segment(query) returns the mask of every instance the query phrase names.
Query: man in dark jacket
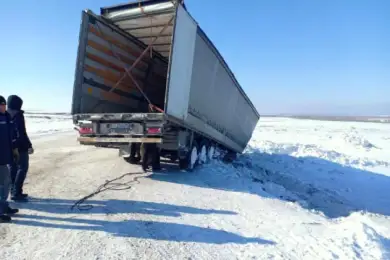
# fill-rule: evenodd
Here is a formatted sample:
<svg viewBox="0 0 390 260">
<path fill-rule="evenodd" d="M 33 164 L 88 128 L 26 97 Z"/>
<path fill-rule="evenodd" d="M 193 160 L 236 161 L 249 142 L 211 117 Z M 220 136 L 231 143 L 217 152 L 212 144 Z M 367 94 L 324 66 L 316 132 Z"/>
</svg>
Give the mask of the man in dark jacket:
<svg viewBox="0 0 390 260">
<path fill-rule="evenodd" d="M 29 154 L 32 154 L 34 150 L 33 150 L 31 142 L 26 131 L 24 112 L 22 109 L 23 101 L 20 97 L 15 95 L 8 96 L 8 111 L 16 127 L 18 134 L 18 138 L 16 145 L 18 149 L 19 155 L 19 162 L 11 164 L 11 177 L 12 181 L 11 190 L 11 200 L 22 202 L 23 201 L 27 201 L 27 194 L 23 194 L 23 185 L 28 172 L 29 164 Z"/>
<path fill-rule="evenodd" d="M 17 149 L 15 149 L 16 141 L 16 129 L 11 120 L 10 115 L 6 111 L 6 101 L 4 97 L 0 96 L 0 223 L 8 222 L 11 221 L 11 217 L 9 216 L 18 212 L 18 210 L 10 208 L 7 201 L 9 194 L 9 192 L 11 181 L 9 169 L 9 164 L 13 163 L 13 161 L 18 159 Z"/>
</svg>

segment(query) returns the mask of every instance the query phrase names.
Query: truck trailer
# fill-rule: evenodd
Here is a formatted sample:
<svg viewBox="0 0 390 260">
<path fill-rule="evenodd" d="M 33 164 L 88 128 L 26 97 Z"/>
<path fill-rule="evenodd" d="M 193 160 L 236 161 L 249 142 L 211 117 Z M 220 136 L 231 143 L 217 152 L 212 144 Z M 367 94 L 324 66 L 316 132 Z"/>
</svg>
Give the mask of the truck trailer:
<svg viewBox="0 0 390 260">
<path fill-rule="evenodd" d="M 141 144 L 152 144 L 157 146 L 162 155 L 178 161 L 181 169 L 192 170 L 195 165 L 206 163 L 213 157 L 217 147 L 232 153 L 242 153 L 251 137 L 260 116 L 253 104 L 243 90 L 220 53 L 188 11 L 183 1 L 173 0 L 147 0 L 101 8 L 99 16 L 88 10 L 82 12 L 73 94 L 72 111 L 74 124 L 81 122 L 89 122 L 90 128 L 83 127 L 83 132 L 78 138 L 79 143 L 100 146 L 117 147 L 124 158 L 128 161 L 135 153 L 130 151 Z"/>
</svg>

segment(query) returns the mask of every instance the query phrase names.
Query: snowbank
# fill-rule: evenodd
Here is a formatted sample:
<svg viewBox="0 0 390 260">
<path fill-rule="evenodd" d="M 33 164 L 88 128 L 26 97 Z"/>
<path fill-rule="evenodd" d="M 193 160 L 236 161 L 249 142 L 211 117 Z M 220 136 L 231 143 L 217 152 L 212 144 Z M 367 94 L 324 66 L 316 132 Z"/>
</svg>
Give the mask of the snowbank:
<svg viewBox="0 0 390 260">
<path fill-rule="evenodd" d="M 390 125 L 366 123 L 313 121 L 276 118 L 262 118 L 245 152 L 232 165 L 217 161 L 201 166 L 193 172 L 180 172 L 177 167 L 163 162 L 164 171 L 147 174 L 140 173 L 140 167 L 128 164 L 116 156 L 118 151 L 78 145 L 73 136 L 54 135 L 37 144 L 37 151 L 31 158 L 31 166 L 26 188 L 31 197 L 31 202 L 16 205 L 21 209 L 10 226 L 0 225 L 0 255 L 7 259 L 50 259 L 202 259 L 390 259 L 390 156 Z M 28 129 L 33 134 L 44 134 L 72 130 L 72 122 L 68 115 L 28 115 Z M 125 185 L 131 183 L 130 189 L 110 190 L 98 194 L 86 202 L 95 206 L 89 211 L 70 211 L 70 207 L 81 198 L 89 194 L 107 180 L 123 175 L 128 174 L 125 180 L 114 182 Z"/>
<path fill-rule="evenodd" d="M 261 120 L 246 150 L 236 164 L 252 178 L 267 183 L 265 188 L 278 196 L 283 196 L 293 201 L 299 201 L 302 206 L 320 211 L 328 217 L 341 217 L 346 216 L 356 211 L 368 212 L 390 216 L 390 195 L 388 191 L 390 183 L 390 143 L 388 138 L 390 130 L 390 125 L 363 123 L 330 122 L 320 121 L 285 119 L 266 119 Z M 274 188 L 275 185 L 282 186 L 283 193 L 280 188 Z"/>
</svg>

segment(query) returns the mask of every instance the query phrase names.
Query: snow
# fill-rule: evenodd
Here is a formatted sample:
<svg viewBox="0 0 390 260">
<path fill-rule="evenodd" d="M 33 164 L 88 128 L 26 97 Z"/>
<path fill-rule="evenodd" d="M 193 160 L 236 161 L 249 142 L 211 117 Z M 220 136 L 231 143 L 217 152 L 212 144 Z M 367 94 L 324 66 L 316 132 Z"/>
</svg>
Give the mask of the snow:
<svg viewBox="0 0 390 260">
<path fill-rule="evenodd" d="M 281 118 L 262 118 L 245 152 L 233 164 L 225 164 L 217 160 L 201 165 L 192 172 L 185 173 L 168 163 L 162 163 L 165 171 L 142 174 L 139 166 L 128 164 L 119 158 L 116 150 L 77 145 L 75 133 L 68 133 L 72 121 L 54 117 L 56 122 L 45 121 L 51 133 L 60 132 L 40 138 L 33 137 L 37 152 L 31 157 L 31 167 L 25 188 L 32 197 L 31 202 L 13 205 L 22 209 L 12 224 L 0 225 L 0 255 L 5 259 L 288 259 L 390 259 L 390 195 L 388 191 L 390 186 L 390 124 L 316 121 Z M 116 180 L 114 185 L 124 184 L 132 186 L 122 190 L 107 190 L 89 199 L 86 203 L 93 205 L 93 209 L 82 211 L 69 209 L 76 201 L 96 190 L 104 181 L 125 175 L 122 179 Z M 45 132 L 38 127 L 32 132 L 39 133 Z"/>
<path fill-rule="evenodd" d="M 51 134 L 58 133 L 68 132 L 73 130 L 73 124 L 71 116 L 66 114 L 52 113 L 44 113 L 26 112 L 25 115 L 26 125 L 29 136 L 46 136 Z"/>
<path fill-rule="evenodd" d="M 294 181 L 296 185 L 306 187 L 308 183 L 311 188 L 318 189 L 331 195 L 333 199 L 338 199 L 347 206 L 371 212 L 389 215 L 390 211 L 387 206 L 389 202 L 388 189 L 390 185 L 390 159 L 387 155 L 390 151 L 390 141 L 388 140 L 390 125 L 384 124 L 331 122 L 299 121 L 287 119 L 276 122 L 266 120 L 255 134 L 243 157 L 251 162 L 254 167 L 270 170 L 271 179 L 275 182 Z M 335 212 L 330 214 L 345 215 L 341 212 Z M 309 201 L 313 199 L 312 193 Z M 277 126 L 277 131 L 273 130 Z"/>
</svg>

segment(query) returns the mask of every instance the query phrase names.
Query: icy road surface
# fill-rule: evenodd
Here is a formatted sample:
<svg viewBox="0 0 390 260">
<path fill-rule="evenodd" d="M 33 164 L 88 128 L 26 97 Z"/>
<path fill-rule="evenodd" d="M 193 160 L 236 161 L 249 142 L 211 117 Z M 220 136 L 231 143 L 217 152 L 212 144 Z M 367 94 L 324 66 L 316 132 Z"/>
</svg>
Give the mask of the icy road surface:
<svg viewBox="0 0 390 260">
<path fill-rule="evenodd" d="M 162 259 L 380 259 L 390 259 L 390 124 L 330 122 L 274 118 L 261 120 L 245 153 L 232 165 L 214 162 L 191 173 L 180 172 L 174 167 L 166 165 L 167 171 L 150 175 L 140 173 L 140 167 L 129 165 L 117 156 L 117 150 L 80 146 L 76 143 L 74 134 L 67 133 L 35 139 L 36 154 L 31 158 L 31 167 L 25 188 L 32 198 L 28 203 L 12 204 L 22 209 L 12 224 L 0 225 L 0 259 Z M 94 205 L 92 209 L 71 211 L 70 207 L 79 199 L 93 192 L 108 179 L 112 179 L 130 173 L 116 183 L 129 182 L 133 187 L 123 190 L 108 190 L 93 197 L 85 203 Z"/>
</svg>

